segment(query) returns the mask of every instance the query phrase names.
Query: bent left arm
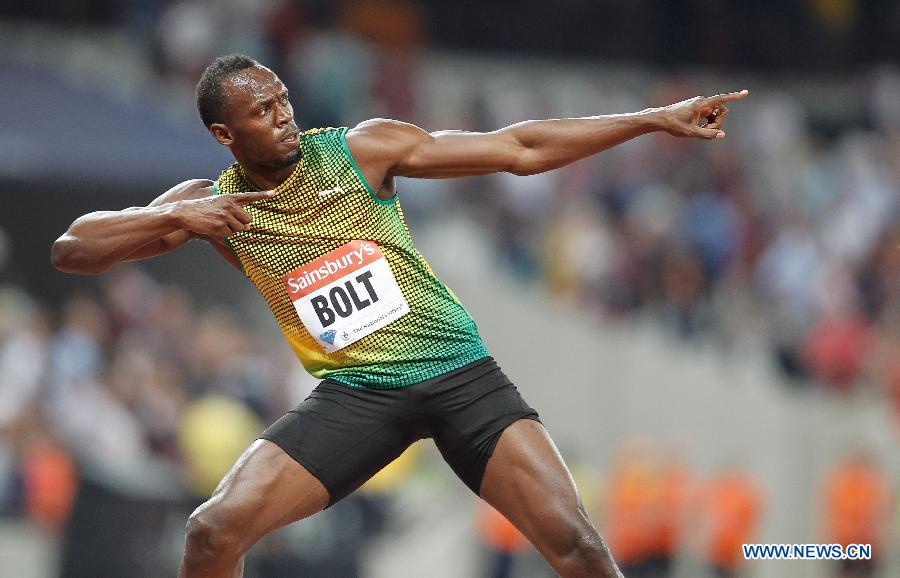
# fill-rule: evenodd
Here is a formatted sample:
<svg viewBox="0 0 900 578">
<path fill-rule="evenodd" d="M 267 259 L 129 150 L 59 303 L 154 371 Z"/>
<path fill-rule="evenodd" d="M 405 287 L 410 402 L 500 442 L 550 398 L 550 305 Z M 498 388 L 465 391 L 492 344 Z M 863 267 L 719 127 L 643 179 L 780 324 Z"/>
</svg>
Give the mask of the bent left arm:
<svg viewBox="0 0 900 578">
<path fill-rule="evenodd" d="M 369 182 L 380 183 L 392 176 L 431 178 L 445 178 L 507 172 L 518 175 L 528 175 L 552 170 L 597 153 L 649 132 L 663 131 L 675 136 L 714 139 L 724 137 L 723 126 L 727 113 L 724 103 L 745 98 L 747 90 L 710 97 L 696 97 L 666 107 L 649 109 L 635 113 L 568 119 L 530 120 L 487 133 L 476 133 L 460 131 L 443 131 L 428 133 L 413 125 L 396 121 L 377 119 L 364 122 L 347 133 L 348 145 Z"/>
</svg>

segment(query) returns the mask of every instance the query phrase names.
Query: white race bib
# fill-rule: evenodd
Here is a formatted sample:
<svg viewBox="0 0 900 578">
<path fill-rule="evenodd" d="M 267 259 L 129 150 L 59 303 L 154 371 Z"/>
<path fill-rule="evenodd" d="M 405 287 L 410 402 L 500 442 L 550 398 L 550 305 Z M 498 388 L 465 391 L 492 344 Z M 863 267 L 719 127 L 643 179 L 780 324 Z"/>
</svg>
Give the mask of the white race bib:
<svg viewBox="0 0 900 578">
<path fill-rule="evenodd" d="M 376 243 L 363 240 L 353 240 L 345 245 L 283 276 L 286 289 L 303 324 L 328 354 L 351 344 L 409 313 L 409 307 L 392 273 L 389 264 Z"/>
</svg>

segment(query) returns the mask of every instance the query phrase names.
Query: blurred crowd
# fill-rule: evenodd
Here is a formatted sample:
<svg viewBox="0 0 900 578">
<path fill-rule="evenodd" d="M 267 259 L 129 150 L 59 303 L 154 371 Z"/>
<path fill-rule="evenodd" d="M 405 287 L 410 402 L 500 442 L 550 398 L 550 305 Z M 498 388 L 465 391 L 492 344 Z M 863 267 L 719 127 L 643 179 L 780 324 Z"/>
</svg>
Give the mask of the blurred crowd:
<svg viewBox="0 0 900 578">
<path fill-rule="evenodd" d="M 61 4 L 52 0 L 32 0 L 26 3 L 14 3 L 5 10 L 19 17 L 37 17 L 67 23 L 127 24 L 133 33 L 143 35 L 163 12 L 165 25 L 178 27 L 180 38 L 193 48 L 218 31 L 232 33 L 235 29 L 211 29 L 201 20 L 210 9 L 233 13 L 232 22 L 242 25 L 241 32 L 246 32 L 256 15 L 268 16 L 290 5 L 291 21 L 273 21 L 273 27 L 283 30 L 299 18 L 317 26 L 326 25 L 350 10 L 358 12 L 358 20 L 367 28 L 403 30 L 401 19 L 413 19 L 428 31 L 431 42 L 442 48 L 621 59 L 649 64 L 681 65 L 698 63 L 718 68 L 802 69 L 823 72 L 848 72 L 859 62 L 900 58 L 900 49 L 893 40 L 900 34 L 900 7 L 891 0 L 810 0 L 798 1 L 760 0 L 710 0 L 673 3 L 665 0 L 633 0 L 626 3 L 573 0 L 550 4 L 536 0 L 501 0 L 462 7 L 456 3 L 427 0 L 82 0 Z M 193 26 L 198 33 L 194 41 L 188 33 Z"/>
<path fill-rule="evenodd" d="M 632 578 L 665 578 L 673 576 L 697 575 L 727 578 L 747 575 L 742 545 L 762 542 L 759 531 L 771 503 L 764 487 L 751 471 L 737 463 L 700 476 L 684 461 L 674 458 L 670 448 L 644 440 L 625 440 L 620 444 L 617 457 L 603 473 L 578 465 L 572 470 L 582 492 L 586 509 L 592 514 L 625 576 Z M 828 574 L 842 578 L 876 576 L 889 554 L 896 525 L 891 513 L 893 493 L 889 476 L 864 453 L 851 453 L 833 464 L 809 498 L 816 500 L 813 541 L 829 544 L 872 544 L 872 559 L 834 563 Z M 484 503 L 479 514 L 479 531 L 487 556 L 485 577 L 502 578 L 536 574 L 530 568 L 541 566 L 527 540 L 504 517 Z"/>
<path fill-rule="evenodd" d="M 873 122 L 867 126 L 848 125 L 834 136 L 815 132 L 801 103 L 780 92 L 760 91 L 754 104 L 737 103 L 729 131 L 738 144 L 721 146 L 663 138 L 645 139 L 548 178 L 537 187 L 554 192 L 543 209 L 535 209 L 533 200 L 513 195 L 498 209 L 501 247 L 526 276 L 540 279 L 550 290 L 605 318 L 645 313 L 663 320 L 676 336 L 711 338 L 726 352 L 752 344 L 768 350 L 775 365 L 795 383 L 815 383 L 843 392 L 864 385 L 889 399 L 900 409 L 900 251 L 900 118 L 893 103 L 881 109 L 876 98 L 862 104 Z M 895 71 L 875 80 L 873 94 L 888 90 L 879 83 L 900 84 L 900 75 Z M 656 102 L 672 101 L 687 91 L 668 91 L 669 99 L 656 97 Z"/>
<path fill-rule="evenodd" d="M 262 333 L 235 318 L 233 310 L 200 309 L 180 287 L 162 285 L 138 269 L 122 267 L 104 277 L 98 289 L 49 306 L 11 282 L 0 287 L 0 518 L 25 519 L 63 545 L 58 568 L 61 576 L 173 576 L 180 554 L 186 515 L 210 495 L 230 466 L 264 428 L 304 397 L 314 385 L 280 338 Z M 303 540 L 290 541 L 278 535 L 266 541 L 247 567 L 261 576 L 290 576 L 298 569 L 320 575 L 355 577 L 366 540 L 384 523 L 383 487 L 356 496 L 330 514 L 330 524 L 316 526 Z M 354 554 L 334 554 L 352 544 Z"/>
</svg>

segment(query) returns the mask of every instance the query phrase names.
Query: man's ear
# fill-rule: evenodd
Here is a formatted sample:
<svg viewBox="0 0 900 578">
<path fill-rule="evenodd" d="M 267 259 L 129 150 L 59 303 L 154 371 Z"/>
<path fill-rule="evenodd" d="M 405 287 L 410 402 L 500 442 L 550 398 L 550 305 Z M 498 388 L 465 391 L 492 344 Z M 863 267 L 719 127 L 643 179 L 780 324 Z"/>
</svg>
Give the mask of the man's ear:
<svg viewBox="0 0 900 578">
<path fill-rule="evenodd" d="M 230 146 L 234 141 L 234 135 L 227 125 L 220 123 L 214 123 L 209 126 L 209 131 L 216 140 L 216 141 L 225 146 Z"/>
</svg>

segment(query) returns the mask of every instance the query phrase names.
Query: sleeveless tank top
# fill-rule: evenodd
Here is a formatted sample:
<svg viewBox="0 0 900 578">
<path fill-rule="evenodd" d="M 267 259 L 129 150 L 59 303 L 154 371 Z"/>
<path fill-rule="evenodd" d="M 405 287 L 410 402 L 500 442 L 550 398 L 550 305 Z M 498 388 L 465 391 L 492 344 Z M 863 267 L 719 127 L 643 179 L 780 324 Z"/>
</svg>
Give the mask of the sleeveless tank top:
<svg viewBox="0 0 900 578">
<path fill-rule="evenodd" d="M 441 375 L 489 355 L 472 318 L 451 291 L 439 280 L 413 243 L 396 195 L 389 201 L 380 200 L 365 181 L 345 142 L 346 127 L 308 130 L 300 135 L 301 158 L 291 176 L 276 188 L 273 197 L 244 206 L 252 217 L 251 229 L 233 234 L 227 240 L 241 262 L 245 274 L 262 293 L 295 354 L 312 375 L 354 386 L 377 389 L 402 387 Z M 232 194 L 255 189 L 237 163 L 222 172 L 215 186 L 215 194 Z"/>
</svg>

